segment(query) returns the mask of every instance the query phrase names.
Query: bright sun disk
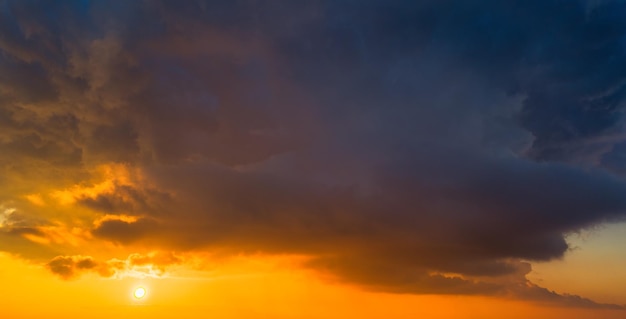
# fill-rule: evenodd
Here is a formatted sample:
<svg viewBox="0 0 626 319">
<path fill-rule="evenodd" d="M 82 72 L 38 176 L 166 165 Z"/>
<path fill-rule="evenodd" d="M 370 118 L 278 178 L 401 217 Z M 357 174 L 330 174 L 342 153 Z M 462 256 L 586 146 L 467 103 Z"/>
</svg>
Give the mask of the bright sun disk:
<svg viewBox="0 0 626 319">
<path fill-rule="evenodd" d="M 133 295 L 134 295 L 135 298 L 140 299 L 144 297 L 146 293 L 146 290 L 142 287 L 140 287 L 135 290 Z"/>
</svg>

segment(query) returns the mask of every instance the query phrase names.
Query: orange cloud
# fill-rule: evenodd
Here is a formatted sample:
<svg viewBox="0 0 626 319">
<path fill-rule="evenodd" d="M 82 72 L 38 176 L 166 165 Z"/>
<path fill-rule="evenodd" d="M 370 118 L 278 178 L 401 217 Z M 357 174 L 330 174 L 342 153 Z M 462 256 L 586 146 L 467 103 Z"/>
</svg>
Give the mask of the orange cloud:
<svg viewBox="0 0 626 319">
<path fill-rule="evenodd" d="M 133 277 L 137 278 L 154 277 L 162 277 L 167 275 L 167 269 L 172 266 L 180 264 L 184 262 L 183 258 L 171 252 L 154 252 L 146 254 L 139 254 L 135 253 L 130 255 L 125 259 L 111 259 L 104 261 L 97 261 L 93 257 L 77 255 L 73 256 L 57 256 L 44 265 L 49 271 L 63 279 L 73 279 L 85 273 L 96 273 L 104 277 L 111 278 L 118 278 Z"/>
<path fill-rule="evenodd" d="M 140 178 L 138 170 L 131 170 L 131 168 L 123 164 L 108 164 L 98 166 L 95 170 L 96 179 L 99 180 L 90 185 L 86 183 L 78 184 L 66 189 L 53 191 L 49 194 L 52 198 L 56 199 L 59 204 L 64 205 L 70 205 L 75 203 L 80 200 L 89 199 L 93 199 L 104 194 L 110 194 L 114 192 L 117 187 L 126 187 L 131 186 Z"/>
</svg>

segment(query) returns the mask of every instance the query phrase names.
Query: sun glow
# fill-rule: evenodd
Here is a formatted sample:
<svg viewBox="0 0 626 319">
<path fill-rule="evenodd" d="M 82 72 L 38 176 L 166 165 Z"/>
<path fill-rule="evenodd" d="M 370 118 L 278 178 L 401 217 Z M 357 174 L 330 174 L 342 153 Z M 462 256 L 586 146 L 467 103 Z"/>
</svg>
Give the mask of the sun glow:
<svg viewBox="0 0 626 319">
<path fill-rule="evenodd" d="M 139 299 L 143 298 L 146 294 L 146 292 L 145 288 L 141 287 L 139 287 L 134 291 L 133 296 L 138 299 Z"/>
</svg>

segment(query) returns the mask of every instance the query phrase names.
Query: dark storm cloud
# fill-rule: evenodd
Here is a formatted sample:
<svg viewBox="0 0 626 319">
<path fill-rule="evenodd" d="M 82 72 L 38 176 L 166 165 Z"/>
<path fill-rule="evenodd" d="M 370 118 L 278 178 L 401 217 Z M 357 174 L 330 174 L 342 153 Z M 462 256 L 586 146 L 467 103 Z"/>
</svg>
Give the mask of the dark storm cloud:
<svg viewBox="0 0 626 319">
<path fill-rule="evenodd" d="M 447 154 L 443 157 L 410 161 L 412 173 L 408 174 L 404 163 L 389 163 L 388 167 L 380 168 L 376 184 L 379 188 L 365 193 L 353 188 L 332 187 L 311 181 L 295 181 L 262 173 L 227 171 L 200 166 L 153 172 L 153 179 L 180 191 L 175 207 L 176 212 L 160 221 L 168 228 L 148 230 L 144 221 L 102 225 L 94 231 L 95 235 L 121 243 L 129 236 L 136 236 L 146 243 L 155 242 L 172 249 L 197 249 L 202 247 L 235 252 L 303 253 L 318 256 L 306 265 L 335 274 L 339 280 L 382 291 L 418 293 L 463 293 L 499 295 L 518 294 L 539 299 L 545 295 L 540 287 L 532 288 L 533 293 L 523 291 L 530 266 L 518 260 L 548 260 L 561 257 L 569 249 L 563 234 L 601 222 L 619 218 L 626 207 L 624 182 L 602 171 L 584 171 L 561 164 L 538 164 L 525 160 L 498 160 L 474 159 L 466 154 Z M 432 272 L 455 273 L 475 280 L 450 279 Z"/>
<path fill-rule="evenodd" d="M 310 1 L 307 5 L 250 1 L 107 1 L 76 2 L 1 1 L 0 68 L 7 72 L 0 76 L 0 148 L 7 170 L 27 175 L 41 161 L 75 170 L 103 163 L 122 162 L 141 170 L 145 179 L 135 185 L 117 185 L 109 192 L 77 198 L 80 205 L 109 214 L 133 215 L 138 219 L 107 219 L 95 224 L 93 236 L 123 245 L 141 245 L 178 250 L 211 249 L 232 252 L 290 253 L 311 255 L 308 266 L 328 272 L 340 280 L 375 290 L 409 293 L 481 294 L 518 297 L 586 306 L 594 305 L 586 299 L 558 295 L 528 282 L 529 261 L 559 259 L 569 250 L 564 234 L 601 223 L 622 220 L 626 214 L 626 182 L 620 177 L 624 138 L 622 122 L 626 45 L 625 5 L 617 0 L 590 5 L 577 1 L 363 1 Z M 73 257 L 62 257 L 53 264 L 56 274 L 71 276 L 80 268 Z"/>
<path fill-rule="evenodd" d="M 131 244 L 139 240 L 144 239 L 150 234 L 156 234 L 160 233 L 162 227 L 155 221 L 148 219 L 141 219 L 131 222 L 120 220 L 110 220 L 104 221 L 93 231 L 94 235 L 104 238 L 110 239 L 115 242 L 123 244 Z"/>
<path fill-rule="evenodd" d="M 626 24 L 622 18 L 626 8 L 620 1 L 609 1 L 594 5 L 581 1 L 482 1 L 478 3 L 459 1 L 370 1 L 358 2 L 338 1 L 327 4 L 323 23 L 314 27 L 304 26 L 287 39 L 288 56 L 300 69 L 300 75 L 310 81 L 343 85 L 355 90 L 367 90 L 358 95 L 362 98 L 378 98 L 388 102 L 397 94 L 410 99 L 409 83 L 391 73 L 393 65 L 404 59 L 411 60 L 426 51 L 458 60 L 458 68 L 474 70 L 489 78 L 490 83 L 510 93 L 524 96 L 523 107 L 517 118 L 521 125 L 535 136 L 529 156 L 541 160 L 594 162 L 611 149 L 615 141 L 601 138 L 623 132 L 621 116 L 623 108 L 626 45 L 624 38 Z M 325 76 L 336 67 L 350 71 L 333 77 Z"/>
</svg>

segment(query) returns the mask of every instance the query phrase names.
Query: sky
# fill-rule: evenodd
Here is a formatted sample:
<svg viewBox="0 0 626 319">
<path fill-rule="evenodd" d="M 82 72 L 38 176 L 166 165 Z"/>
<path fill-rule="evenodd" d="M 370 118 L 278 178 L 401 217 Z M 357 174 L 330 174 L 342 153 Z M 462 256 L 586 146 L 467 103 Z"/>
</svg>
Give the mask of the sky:
<svg viewBox="0 0 626 319">
<path fill-rule="evenodd" d="M 6 318 L 368 318 L 488 319 L 493 318 L 624 318 L 626 313 L 626 147 L 626 3 L 618 0 L 397 0 L 223 1 L 201 0 L 0 0 L 0 306 Z M 141 286 L 147 293 L 141 299 L 132 295 Z"/>
</svg>

